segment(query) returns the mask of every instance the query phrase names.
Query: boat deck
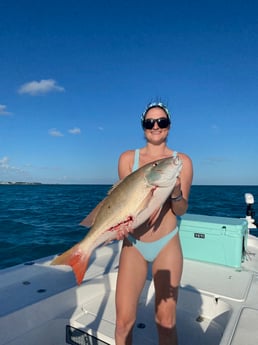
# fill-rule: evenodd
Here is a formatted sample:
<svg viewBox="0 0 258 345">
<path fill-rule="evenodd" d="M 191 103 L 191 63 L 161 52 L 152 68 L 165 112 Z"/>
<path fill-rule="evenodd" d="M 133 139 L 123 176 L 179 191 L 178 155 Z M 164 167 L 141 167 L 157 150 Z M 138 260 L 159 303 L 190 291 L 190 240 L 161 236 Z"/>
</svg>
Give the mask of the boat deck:
<svg viewBox="0 0 258 345">
<path fill-rule="evenodd" d="M 52 257 L 29 264 L 16 266 L 1 271 L 0 292 L 0 345 L 28 345 L 101 344 L 115 345 L 113 337 L 115 325 L 115 289 L 119 252 L 119 245 L 115 242 L 108 246 L 97 249 L 92 258 L 90 267 L 81 286 L 76 286 L 74 276 L 69 267 L 61 266 L 49 266 Z M 258 239 L 248 237 L 248 253 L 245 261 L 240 269 L 190 260 L 185 260 L 178 305 L 177 324 L 179 344 L 186 345 L 241 345 L 245 344 L 258 345 L 258 334 L 257 330 L 258 320 Z M 154 316 L 154 306 L 153 302 L 154 294 L 153 284 L 149 275 L 139 303 L 137 319 L 134 332 L 134 345 L 158 345 Z M 90 334 L 100 340 L 93 339 Z M 66 338 L 70 338 L 70 343 Z"/>
</svg>

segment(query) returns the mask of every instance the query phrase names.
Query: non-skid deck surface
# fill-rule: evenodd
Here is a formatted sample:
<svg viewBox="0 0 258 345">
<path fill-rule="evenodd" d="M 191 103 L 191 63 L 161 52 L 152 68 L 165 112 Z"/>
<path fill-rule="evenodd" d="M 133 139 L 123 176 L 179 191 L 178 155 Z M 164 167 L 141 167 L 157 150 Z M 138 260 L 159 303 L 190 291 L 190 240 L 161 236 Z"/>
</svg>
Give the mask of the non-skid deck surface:
<svg viewBox="0 0 258 345">
<path fill-rule="evenodd" d="M 199 291 L 206 292 L 215 296 L 223 297 L 227 299 L 238 301 L 243 301 L 247 294 L 252 281 L 252 272 L 225 266 L 189 260 L 185 260 L 183 274 L 181 284 L 183 286 L 189 285 L 189 284 Z"/>
<path fill-rule="evenodd" d="M 85 330 L 105 341 L 110 341 L 110 344 L 115 344 L 113 339 L 115 328 L 115 291 L 110 291 L 110 293 L 105 296 L 98 296 L 82 306 L 82 312 L 76 317 L 72 318 L 71 324 Z M 198 311 L 192 314 L 185 310 L 179 308 L 177 326 L 180 344 L 189 345 L 195 344 L 202 345 L 217 345 L 222 337 L 223 331 L 222 327 L 214 319 L 213 321 L 207 317 L 198 316 Z M 158 345 L 156 328 L 154 320 L 154 306 L 152 302 L 146 306 L 143 300 L 139 302 L 137 318 L 134 330 L 134 345 Z M 97 329 L 99 333 L 95 333 Z M 96 314 L 96 309 L 99 312 Z"/>
</svg>

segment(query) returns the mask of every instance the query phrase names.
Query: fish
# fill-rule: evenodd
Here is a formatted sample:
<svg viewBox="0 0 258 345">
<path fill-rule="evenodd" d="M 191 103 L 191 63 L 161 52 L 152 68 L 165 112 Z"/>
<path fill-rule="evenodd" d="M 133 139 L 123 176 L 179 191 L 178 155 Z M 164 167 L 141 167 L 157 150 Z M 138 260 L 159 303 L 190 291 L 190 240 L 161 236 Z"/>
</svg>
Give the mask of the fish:
<svg viewBox="0 0 258 345">
<path fill-rule="evenodd" d="M 73 269 L 77 284 L 80 285 L 83 280 L 89 264 L 90 257 L 94 249 L 109 242 L 122 238 L 148 220 L 150 225 L 153 225 L 158 217 L 163 205 L 170 195 L 182 168 L 182 160 L 177 156 L 172 156 L 148 163 L 130 174 L 113 186 L 107 195 L 95 208 L 87 217 L 83 219 L 80 225 L 91 228 L 85 237 L 79 242 L 62 254 L 56 257 L 51 263 L 51 265 L 70 265 Z"/>
</svg>

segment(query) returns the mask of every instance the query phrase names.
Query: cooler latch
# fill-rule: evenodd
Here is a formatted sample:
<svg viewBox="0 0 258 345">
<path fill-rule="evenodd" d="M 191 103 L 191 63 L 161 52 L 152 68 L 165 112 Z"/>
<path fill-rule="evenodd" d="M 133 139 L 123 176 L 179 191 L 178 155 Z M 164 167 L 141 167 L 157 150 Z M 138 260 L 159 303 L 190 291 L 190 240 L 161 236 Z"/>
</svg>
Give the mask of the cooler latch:
<svg viewBox="0 0 258 345">
<path fill-rule="evenodd" d="M 221 229 L 221 235 L 226 235 L 226 228 L 227 228 L 224 224 Z"/>
</svg>

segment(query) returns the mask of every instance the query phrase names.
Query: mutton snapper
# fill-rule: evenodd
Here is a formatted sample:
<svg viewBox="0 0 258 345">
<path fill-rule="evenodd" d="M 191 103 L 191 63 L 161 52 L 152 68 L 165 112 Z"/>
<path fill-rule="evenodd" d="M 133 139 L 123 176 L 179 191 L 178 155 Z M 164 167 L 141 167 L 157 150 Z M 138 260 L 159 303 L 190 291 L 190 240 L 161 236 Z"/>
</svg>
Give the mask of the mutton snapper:
<svg viewBox="0 0 258 345">
<path fill-rule="evenodd" d="M 54 259 L 51 264 L 54 265 L 70 265 L 74 272 L 78 286 L 82 281 L 85 273 L 87 269 L 90 257 L 93 250 L 101 244 L 117 239 L 120 232 L 127 234 L 148 220 L 152 224 L 155 222 L 163 205 L 171 193 L 175 185 L 178 176 L 182 168 L 182 162 L 178 156 L 165 158 L 149 163 L 127 176 L 111 189 L 108 195 L 80 224 L 87 227 L 92 227 L 84 239 L 70 249 Z"/>
</svg>

